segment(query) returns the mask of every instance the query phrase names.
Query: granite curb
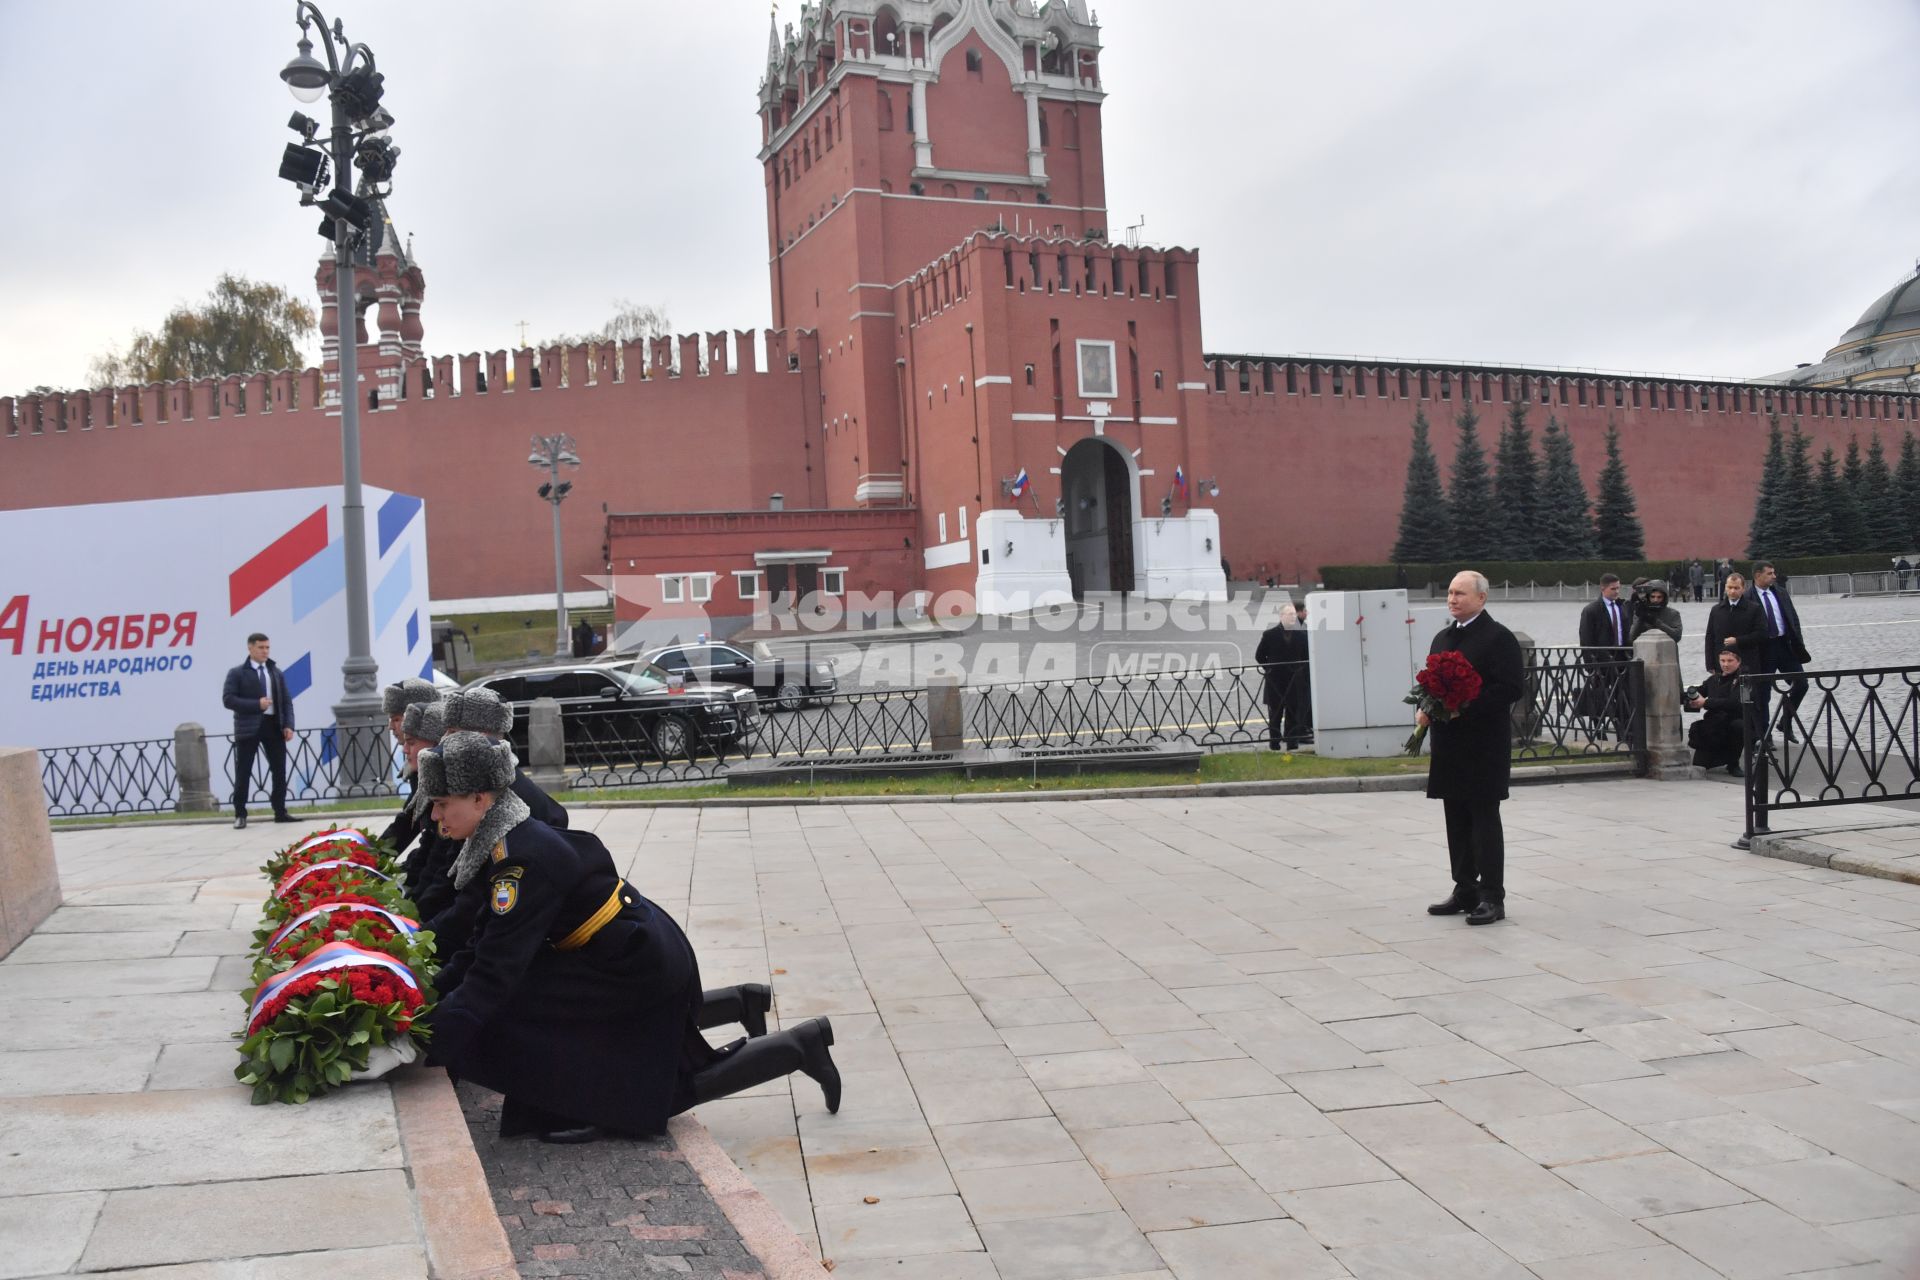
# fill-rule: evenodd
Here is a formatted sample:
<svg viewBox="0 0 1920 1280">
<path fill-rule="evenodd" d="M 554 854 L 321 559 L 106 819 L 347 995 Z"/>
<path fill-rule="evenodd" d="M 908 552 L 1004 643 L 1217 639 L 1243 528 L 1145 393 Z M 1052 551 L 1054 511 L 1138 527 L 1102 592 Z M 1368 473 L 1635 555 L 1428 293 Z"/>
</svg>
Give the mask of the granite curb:
<svg viewBox="0 0 1920 1280">
<path fill-rule="evenodd" d="M 1912 858 L 1882 857 L 1826 842 L 1835 837 L 1866 831 L 1911 828 L 1916 823 L 1881 823 L 1867 826 L 1784 833 L 1758 833 L 1752 837 L 1749 851 L 1758 855 L 1837 871 L 1920 885 L 1920 863 Z"/>
<path fill-rule="evenodd" d="M 512 1249 L 495 1210 L 486 1174 L 474 1149 L 455 1088 L 442 1068 L 397 1072 L 392 1082 L 392 1097 L 404 1155 L 411 1177 L 432 1280 L 520 1280 Z"/>
<path fill-rule="evenodd" d="M 669 1121 L 669 1132 L 688 1163 L 765 1272 L 768 1280 L 823 1280 L 829 1273 L 794 1232 L 776 1207 L 744 1175 L 697 1116 L 685 1112 Z"/>
<path fill-rule="evenodd" d="M 889 794 L 798 797 L 737 796 L 717 786 L 714 799 L 593 799 L 575 802 L 579 807 L 598 809 L 752 808 L 765 807 L 1004 803 L 1155 798 L 1228 798 L 1240 796 L 1305 795 L 1420 790 L 1427 784 L 1425 774 L 1352 776 L 1086 789 L 938 794 Z M 1599 763 L 1523 767 L 1513 770 L 1513 785 L 1537 785 L 1587 780 L 1629 779 L 1637 776 L 1631 763 Z M 230 818 L 180 818 L 126 823 L 107 821 L 56 826 L 56 833 L 110 829 L 125 826 L 154 827 L 227 825 Z M 394 810 L 389 806 L 377 809 L 334 812 L 313 816 L 331 821 L 365 818 L 391 818 Z"/>
</svg>

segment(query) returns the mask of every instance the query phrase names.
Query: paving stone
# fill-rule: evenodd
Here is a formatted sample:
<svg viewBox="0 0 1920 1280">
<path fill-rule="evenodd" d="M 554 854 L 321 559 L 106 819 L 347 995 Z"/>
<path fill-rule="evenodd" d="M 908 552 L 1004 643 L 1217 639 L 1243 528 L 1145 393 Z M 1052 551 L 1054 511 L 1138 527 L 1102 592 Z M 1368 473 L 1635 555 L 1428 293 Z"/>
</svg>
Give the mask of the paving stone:
<svg viewBox="0 0 1920 1280">
<path fill-rule="evenodd" d="M 1568 1092 L 1527 1073 L 1515 1073 L 1458 1081 L 1444 1081 L 1428 1086 L 1429 1094 L 1476 1124 L 1499 1118 L 1513 1119 L 1584 1109 L 1585 1104 Z"/>
<path fill-rule="evenodd" d="M 1728 1170 L 1727 1177 L 1742 1187 L 1810 1224 L 1821 1225 L 1920 1214 L 1920 1193 L 1835 1155 L 1802 1160 Z"/>
<path fill-rule="evenodd" d="M 1656 1074 L 1654 1069 L 1608 1046 L 1596 1043 L 1581 1043 L 1533 1049 L 1512 1051 L 1503 1054 L 1520 1067 L 1555 1085 L 1566 1086 L 1601 1082 Z"/>
<path fill-rule="evenodd" d="M 876 1151 L 816 1155 L 804 1162 L 804 1173 L 814 1207 L 859 1202 L 872 1195 L 884 1200 L 953 1194 L 957 1189 L 938 1148 L 931 1145 L 921 1147 L 886 1147 Z"/>
<path fill-rule="evenodd" d="M 90 1049 L 59 1049 L 14 1053 L 0 1051 L 0 1097 L 26 1097 L 59 1094 L 86 1094 L 137 1091 L 144 1087 L 159 1050 L 150 1043 L 107 1043 Z M 229 1072 L 238 1059 L 229 1040 L 227 1047 Z"/>
<path fill-rule="evenodd" d="M 1107 1188 L 1141 1231 L 1152 1232 L 1257 1220 L 1285 1216 L 1279 1203 L 1236 1166 L 1133 1175 L 1109 1180 Z"/>
<path fill-rule="evenodd" d="M 1126 1214 L 1117 1211 L 983 1224 L 979 1230 L 1003 1280 L 1076 1280 L 1158 1270 L 1161 1259 Z"/>
<path fill-rule="evenodd" d="M 1317 1241 L 1330 1248 L 1400 1241 L 1415 1241 L 1453 1233 L 1461 1229 L 1458 1220 L 1407 1182 L 1394 1180 L 1276 1193 L 1276 1199 Z"/>
<path fill-rule="evenodd" d="M 1041 1116 L 1050 1113 L 1048 1103 L 1029 1080 L 1021 1078 L 955 1081 L 917 1095 L 927 1122 L 934 1125 L 950 1125 Z"/>
<path fill-rule="evenodd" d="M 1627 1277 L 1637 1280 L 1725 1280 L 1720 1274 L 1673 1246 L 1662 1244 L 1653 1246 L 1535 1262 L 1530 1271 L 1541 1280 L 1622 1280 Z"/>
<path fill-rule="evenodd" d="M 1292 1088 L 1323 1112 L 1428 1101 L 1432 1095 L 1382 1067 L 1359 1067 L 1346 1070 L 1295 1073 L 1283 1077 Z"/>
<path fill-rule="evenodd" d="M 1569 1188 L 1562 1192 L 1449 1206 L 1458 1218 L 1516 1260 L 1529 1266 L 1550 1259 L 1643 1247 L 1656 1243 L 1653 1236 L 1588 1196 Z"/>
<path fill-rule="evenodd" d="M 83 1268 L 106 1270 L 240 1256 L 412 1242 L 416 1237 L 413 1206 L 404 1171 L 389 1170 L 125 1189 L 109 1193 L 80 1262 Z M 305 1212 L 286 1212 L 288 1205 L 303 1205 Z"/>
<path fill-rule="evenodd" d="M 347 1089 L 329 1097 L 324 1107 L 250 1106 L 247 1091 L 236 1086 L 218 1090 L 84 1095 L 0 1100 L 0 1130 L 14 1149 L 34 1152 L 32 1161 L 0 1161 L 0 1195 L 155 1186 L 229 1176 L 233 1170 L 269 1168 L 282 1175 L 333 1173 L 374 1168 L 396 1169 L 403 1163 L 390 1095 L 384 1088 Z"/>
<path fill-rule="evenodd" d="M 956 1174 L 960 1192 L 975 1224 L 1022 1219 L 1063 1217 L 1074 1214 L 1111 1212 L 1120 1207 L 1099 1174 L 1081 1158 L 1065 1162 L 975 1170 Z"/>
<path fill-rule="evenodd" d="M 1652 1141 L 1719 1174 L 1737 1168 L 1811 1158 L 1827 1153 L 1759 1117 L 1742 1114 L 1727 1114 L 1641 1126 L 1641 1132 Z"/>
<path fill-rule="evenodd" d="M 1636 1219 L 1736 1204 L 1753 1198 L 1748 1192 L 1669 1152 L 1560 1165 L 1555 1171 L 1560 1177 L 1624 1216 Z"/>
<path fill-rule="evenodd" d="M 1053 1163 L 1081 1158 L 1079 1147 L 1056 1118 L 1047 1116 L 1032 1118 L 937 1127 L 932 1131 L 948 1166 L 953 1172 Z"/>
<path fill-rule="evenodd" d="M 1341 1133 L 1328 1136 L 1255 1142 L 1226 1147 L 1228 1154 L 1269 1194 L 1314 1188 L 1393 1179 L 1396 1173 L 1359 1143 Z"/>
<path fill-rule="evenodd" d="M 1519 1070 L 1511 1062 L 1477 1045 L 1457 1039 L 1448 1043 L 1376 1052 L 1370 1055 L 1375 1064 L 1386 1067 L 1412 1083 L 1425 1087 L 1451 1082 L 1514 1073 Z"/>
<path fill-rule="evenodd" d="M 1495 1119 L 1486 1126 L 1502 1140 L 1541 1164 L 1551 1166 L 1572 1162 L 1656 1153 L 1661 1145 L 1643 1133 L 1596 1110 L 1584 1110 L 1506 1120 Z"/>
<path fill-rule="evenodd" d="M 1148 1238 L 1179 1280 L 1218 1280 L 1223 1277 L 1283 1276 L 1290 1280 L 1335 1280 L 1348 1274 L 1345 1268 L 1295 1221 L 1272 1220 L 1156 1233 Z"/>
<path fill-rule="evenodd" d="M 1142 1082 L 1150 1079 L 1142 1064 L 1123 1048 L 1048 1055 L 1019 1059 L 1020 1064 L 1037 1088 L 1048 1091 Z"/>
<path fill-rule="evenodd" d="M 981 1248 L 980 1240 L 958 1194 L 886 1201 L 873 1205 L 862 1204 L 821 1206 L 816 1212 L 823 1256 L 830 1259 L 964 1252 Z"/>
<path fill-rule="evenodd" d="M 1774 1205 L 1756 1202 L 1647 1219 L 1644 1225 L 1732 1280 L 1751 1280 L 1876 1261 L 1865 1252 L 1811 1226 Z"/>
<path fill-rule="evenodd" d="M 1366 1244 L 1332 1250 L 1335 1258 L 1358 1280 L 1532 1280 L 1533 1274 L 1476 1234 L 1461 1232 L 1412 1241 Z"/>
<path fill-rule="evenodd" d="M 1635 1125 L 1724 1113 L 1734 1109 L 1731 1104 L 1710 1094 L 1660 1075 L 1570 1087 L 1568 1093 L 1625 1123 Z"/>
<path fill-rule="evenodd" d="M 1052 1091 L 1046 1095 L 1046 1102 L 1061 1123 L 1074 1132 L 1156 1122 L 1176 1122 L 1188 1118 L 1188 1111 L 1156 1081 Z"/>
<path fill-rule="evenodd" d="M 1298 1095 L 1288 1093 L 1225 1099 L 1196 1100 L 1188 1103 L 1186 1109 L 1218 1143 L 1227 1144 L 1267 1141 L 1275 1139 L 1333 1135 L 1339 1132 L 1335 1125 L 1314 1106 Z"/>
<path fill-rule="evenodd" d="M 1290 1093 L 1290 1088 L 1268 1069 L 1249 1058 L 1232 1058 L 1223 1060 L 1158 1064 L 1148 1068 L 1149 1073 L 1176 1099 L 1182 1102 Z"/>
<path fill-rule="evenodd" d="M 28 1195 L 0 1198 L 0 1240 L 7 1244 L 0 1252 L 0 1277 L 6 1280 L 68 1271 L 79 1261 L 107 1197 L 104 1193 L 88 1192 L 50 1195 Z"/>
<path fill-rule="evenodd" d="M 1587 1033 L 1593 1038 L 1640 1062 L 1698 1054 L 1711 1054 L 1724 1051 L 1727 1046 L 1719 1040 L 1672 1020 L 1663 1018 L 1587 1027 Z"/>
<path fill-rule="evenodd" d="M 163 1047 L 145 1082 L 147 1090 L 194 1090 L 233 1087 L 235 1068 L 242 1060 L 237 1051 L 237 1041 L 228 1039 L 221 1042 L 190 1042 L 169 1044 Z"/>
<path fill-rule="evenodd" d="M 1197 1122 L 1150 1124 L 1076 1132 L 1075 1137 L 1089 1161 L 1104 1179 L 1136 1174 L 1211 1167 L 1228 1164 L 1231 1159 Z"/>
<path fill-rule="evenodd" d="M 1858 1050 L 1850 1043 L 1805 1027 L 1796 1025 L 1722 1034 L 1718 1038 L 1728 1046 L 1762 1060 L 1786 1066 L 1805 1066 L 1820 1063 L 1850 1060 L 1858 1057 Z"/>
</svg>

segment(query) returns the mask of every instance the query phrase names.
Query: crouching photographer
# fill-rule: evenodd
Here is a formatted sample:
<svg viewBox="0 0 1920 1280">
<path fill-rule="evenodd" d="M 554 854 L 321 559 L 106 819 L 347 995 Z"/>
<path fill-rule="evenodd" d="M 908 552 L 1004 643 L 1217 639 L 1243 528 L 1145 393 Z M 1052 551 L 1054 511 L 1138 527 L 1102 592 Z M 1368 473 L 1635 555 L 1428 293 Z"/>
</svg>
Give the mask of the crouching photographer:
<svg viewBox="0 0 1920 1280">
<path fill-rule="evenodd" d="M 1692 764 L 1709 769 L 1725 766 L 1729 774 L 1736 777 L 1743 776 L 1741 758 L 1743 750 L 1742 709 L 1739 699 L 1738 679 L 1741 674 L 1741 662 L 1737 648 L 1722 648 L 1717 657 L 1718 671 L 1705 679 L 1700 686 L 1687 689 L 1682 696 L 1688 710 L 1703 712 L 1702 717 L 1689 728 L 1688 743 L 1694 750 Z"/>
</svg>

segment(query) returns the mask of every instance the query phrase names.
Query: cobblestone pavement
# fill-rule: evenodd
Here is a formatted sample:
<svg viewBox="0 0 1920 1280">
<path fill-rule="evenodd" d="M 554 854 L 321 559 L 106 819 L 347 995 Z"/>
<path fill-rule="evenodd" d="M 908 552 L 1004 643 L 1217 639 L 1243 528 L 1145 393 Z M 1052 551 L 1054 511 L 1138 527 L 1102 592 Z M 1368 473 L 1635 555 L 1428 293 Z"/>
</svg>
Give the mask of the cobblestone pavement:
<svg viewBox="0 0 1920 1280">
<path fill-rule="evenodd" d="M 496 1136 L 500 1097 L 465 1083 L 458 1090 L 471 1134 L 522 1277 L 622 1278 L 657 1275 L 683 1275 L 724 1280 L 760 1280 L 763 1274 L 732 1226 L 669 1137 L 640 1141 L 606 1141 L 580 1146 L 553 1146 L 530 1139 L 501 1139 Z"/>
<path fill-rule="evenodd" d="M 1447 889 L 1437 806 L 1415 794 L 585 812 L 637 884 L 685 913 L 708 983 L 772 980 L 783 1017 L 832 1016 L 847 1093 L 840 1115 L 828 1116 L 807 1080 L 699 1108 L 701 1120 L 839 1277 L 945 1280 L 1211 1280 L 1242 1277 L 1800 1277 L 1888 1280 L 1920 1274 L 1920 887 L 1747 855 L 1727 848 L 1727 790 L 1707 784 L 1632 781 L 1524 788 L 1507 804 L 1510 920 L 1482 930 L 1422 910 Z"/>
</svg>

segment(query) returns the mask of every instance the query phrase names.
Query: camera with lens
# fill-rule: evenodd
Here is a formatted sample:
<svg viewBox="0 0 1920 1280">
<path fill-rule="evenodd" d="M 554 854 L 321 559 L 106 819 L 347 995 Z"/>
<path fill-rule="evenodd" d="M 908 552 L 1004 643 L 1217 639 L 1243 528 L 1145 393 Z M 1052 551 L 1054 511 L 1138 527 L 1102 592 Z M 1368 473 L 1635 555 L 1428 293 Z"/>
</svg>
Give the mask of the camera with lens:
<svg viewBox="0 0 1920 1280">
<path fill-rule="evenodd" d="M 1704 690 L 1698 686 L 1689 686 L 1683 690 L 1682 697 L 1683 705 L 1690 705 L 1695 699 L 1704 699 Z"/>
</svg>

